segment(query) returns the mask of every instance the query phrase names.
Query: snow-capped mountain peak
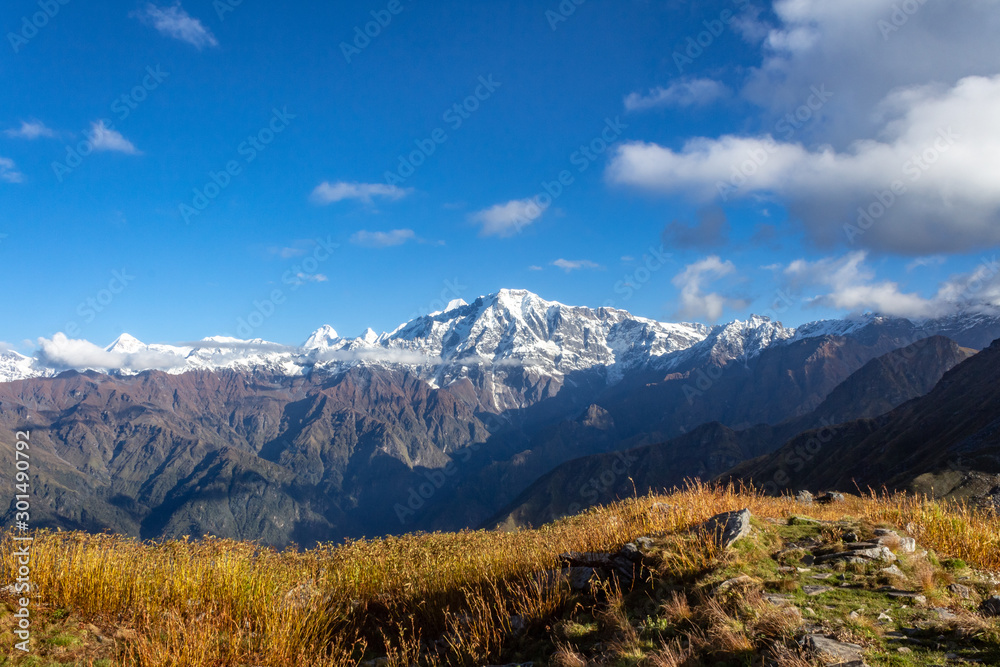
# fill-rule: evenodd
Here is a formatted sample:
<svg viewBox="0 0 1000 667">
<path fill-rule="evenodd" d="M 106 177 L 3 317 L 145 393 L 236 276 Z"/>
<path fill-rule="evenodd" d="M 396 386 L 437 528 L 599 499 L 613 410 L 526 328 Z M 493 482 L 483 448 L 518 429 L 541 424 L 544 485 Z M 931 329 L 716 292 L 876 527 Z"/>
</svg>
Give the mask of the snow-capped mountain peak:
<svg viewBox="0 0 1000 667">
<path fill-rule="evenodd" d="M 796 334 L 794 329 L 787 329 L 779 322 L 773 322 L 771 318 L 760 315 L 751 315 L 746 321 L 736 320 L 718 328 L 717 346 L 723 346 L 739 356 L 755 356 L 778 341 L 787 340 Z"/>
<path fill-rule="evenodd" d="M 257 342 L 265 342 L 261 339 L 245 340 L 229 336 L 210 336 L 202 339 L 200 342 L 205 343 L 211 343 L 225 345 L 243 344 Z"/>
<path fill-rule="evenodd" d="M 446 313 L 448 313 L 462 307 L 468 306 L 468 303 L 463 299 L 459 298 L 450 301 L 443 310 L 430 313 L 429 316 L 432 317 Z"/>
<path fill-rule="evenodd" d="M 31 378 L 40 374 L 34 367 L 34 361 L 32 358 L 12 350 L 5 349 L 0 346 L 0 381 L 11 381 Z"/>
<path fill-rule="evenodd" d="M 380 340 L 382 336 L 369 327 L 363 333 L 359 339 L 368 345 L 373 345 L 377 344 Z"/>
<path fill-rule="evenodd" d="M 745 359 L 757 356 L 765 349 L 778 342 L 793 338 L 795 329 L 786 329 L 781 323 L 775 322 L 765 316 L 752 315 L 745 321 L 737 320 L 717 328 L 713 333 L 714 341 L 713 348 L 719 360 L 726 361 L 739 358 Z"/>
<path fill-rule="evenodd" d="M 691 347 L 690 351 L 682 355 L 674 355 L 663 359 L 663 367 L 674 368 L 683 364 L 710 362 L 721 366 L 735 360 L 747 361 L 757 356 L 764 350 L 773 345 L 792 339 L 795 334 L 795 329 L 789 329 L 765 316 L 751 315 L 746 321 L 736 320 L 729 323 L 713 327 L 701 342 Z"/>
<path fill-rule="evenodd" d="M 538 374 L 558 378 L 567 373 L 597 367 L 613 368 L 612 374 L 618 374 L 655 356 L 687 348 L 703 339 L 709 330 L 702 325 L 666 324 L 634 316 L 621 309 L 576 307 L 546 300 L 526 290 L 505 289 L 449 311 L 419 318 L 394 332 L 385 342 L 389 347 L 423 354 L 454 363 L 468 361 L 500 366 L 516 366 L 529 369 Z"/>
<path fill-rule="evenodd" d="M 147 346 L 136 338 L 127 333 L 122 333 L 115 341 L 105 348 L 106 352 L 126 354 L 133 354 L 145 350 Z"/>
<path fill-rule="evenodd" d="M 800 326 L 795 330 L 795 338 L 800 339 L 831 335 L 843 336 L 852 334 L 872 324 L 884 324 L 890 319 L 870 312 L 862 314 L 848 316 L 842 319 L 830 320 L 823 320 L 807 323 Z"/>
<path fill-rule="evenodd" d="M 321 349 L 333 347 L 337 341 L 341 340 L 339 335 L 335 329 L 329 325 L 324 325 L 315 331 L 303 345 L 304 349 Z"/>
</svg>

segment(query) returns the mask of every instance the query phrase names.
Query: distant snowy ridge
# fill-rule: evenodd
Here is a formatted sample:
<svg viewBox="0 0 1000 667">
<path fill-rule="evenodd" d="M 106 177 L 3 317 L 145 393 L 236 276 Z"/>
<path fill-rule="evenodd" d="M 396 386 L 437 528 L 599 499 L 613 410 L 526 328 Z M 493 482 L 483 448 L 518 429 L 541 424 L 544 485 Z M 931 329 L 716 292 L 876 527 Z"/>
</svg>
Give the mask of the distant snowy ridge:
<svg viewBox="0 0 1000 667">
<path fill-rule="evenodd" d="M 370 364 L 409 367 L 433 384 L 442 386 L 477 369 L 490 368 L 498 372 L 515 367 L 535 378 L 563 378 L 569 373 L 597 368 L 606 369 L 608 382 L 614 382 L 630 371 L 644 368 L 667 369 L 692 362 L 723 364 L 740 359 L 747 361 L 773 345 L 824 335 L 856 335 L 873 325 L 896 324 L 925 336 L 998 322 L 996 318 L 975 314 L 919 323 L 868 314 L 859 318 L 808 323 L 794 330 L 760 315 L 713 327 L 689 323 L 665 323 L 636 316 L 620 309 L 578 307 L 545 300 L 527 290 L 506 290 L 468 302 L 455 300 L 444 311 L 421 316 L 386 334 L 368 330 L 357 338 L 344 338 L 328 324 L 313 332 L 301 347 L 285 346 L 260 339 L 246 340 L 217 336 L 179 345 L 147 344 L 125 333 L 105 349 L 58 334 L 51 340 L 43 340 L 33 359 L 10 350 L 0 352 L 0 382 L 55 375 L 66 370 L 92 370 L 128 375 L 154 369 L 176 374 L 196 370 L 221 370 L 260 371 L 293 376 L 316 371 L 336 372 L 353 365 Z"/>
<path fill-rule="evenodd" d="M 0 381 L 8 381 L 35 377 L 41 374 L 34 367 L 36 361 L 32 358 L 11 350 L 0 350 Z"/>
</svg>

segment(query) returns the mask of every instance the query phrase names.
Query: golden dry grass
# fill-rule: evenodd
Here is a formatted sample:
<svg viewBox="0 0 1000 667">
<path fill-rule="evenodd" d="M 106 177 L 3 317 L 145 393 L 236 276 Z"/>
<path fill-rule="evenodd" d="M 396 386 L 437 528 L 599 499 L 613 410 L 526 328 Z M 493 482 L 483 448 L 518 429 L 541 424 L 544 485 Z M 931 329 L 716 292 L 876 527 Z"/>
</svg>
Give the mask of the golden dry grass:
<svg viewBox="0 0 1000 667">
<path fill-rule="evenodd" d="M 557 567 L 559 554 L 568 551 L 609 551 L 644 534 L 669 534 L 661 561 L 676 574 L 697 572 L 715 557 L 711 546 L 681 531 L 717 513 L 747 507 L 758 517 L 786 518 L 807 509 L 789 498 L 769 498 L 750 490 L 694 484 L 665 496 L 650 496 L 616 503 L 534 530 L 419 534 L 322 546 L 304 552 L 271 550 L 252 544 L 211 538 L 150 543 L 122 537 L 63 532 L 36 532 L 32 573 L 36 595 L 43 604 L 66 608 L 100 625 L 135 629 L 138 638 L 122 644 L 117 659 L 124 664 L 160 666 L 251 664 L 282 665 L 316 664 L 355 665 L 363 656 L 388 656 L 390 664 L 412 664 L 422 649 L 425 661 L 470 664 L 498 657 L 508 638 L 522 627 L 545 623 L 557 615 L 570 594 L 566 588 L 545 585 L 544 573 Z M 873 496 L 808 507 L 808 514 L 819 519 L 839 519 L 846 515 L 910 531 L 923 545 L 981 568 L 1000 569 L 1000 520 L 994 515 L 906 496 Z M 0 538 L 0 578 L 13 581 L 13 542 L 9 534 Z M 726 616 L 712 629 L 711 641 L 724 643 L 735 640 Z M 679 600 L 673 604 L 676 617 L 689 614 Z M 439 652 L 432 658 L 424 649 L 436 639 Z M 781 625 L 782 618 L 760 618 L 761 625 Z M 665 649 L 662 664 L 670 664 L 675 648 Z M 650 510 L 656 501 L 673 507 L 667 511 Z M 619 636 L 621 644 L 631 644 L 632 636 Z"/>
<path fill-rule="evenodd" d="M 693 651 L 689 648 L 683 648 L 679 640 L 669 644 L 663 643 L 660 649 L 649 655 L 642 664 L 649 667 L 683 667 L 693 658 Z"/>
<path fill-rule="evenodd" d="M 568 645 L 558 644 L 555 652 L 551 660 L 553 667 L 586 667 L 587 663 L 584 657 L 579 654 L 574 648 Z"/>
</svg>

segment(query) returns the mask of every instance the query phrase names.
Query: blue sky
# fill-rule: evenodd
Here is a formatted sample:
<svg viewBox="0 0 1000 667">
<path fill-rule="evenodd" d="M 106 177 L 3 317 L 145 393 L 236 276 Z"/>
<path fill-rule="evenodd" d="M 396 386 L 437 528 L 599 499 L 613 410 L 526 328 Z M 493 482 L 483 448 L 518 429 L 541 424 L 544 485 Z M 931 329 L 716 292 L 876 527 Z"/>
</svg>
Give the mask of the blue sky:
<svg viewBox="0 0 1000 667">
<path fill-rule="evenodd" d="M 994 45 L 1000 6 L 993 0 L 966 3 L 916 2 L 895 16 L 892 3 L 877 0 L 745 2 L 462 2 L 415 0 L 274 5 L 250 1 L 162 3 L 11 0 L 0 12 L 0 73 L 8 92 L 0 102 L 0 228 L 6 303 L 0 338 L 23 351 L 58 332 L 104 344 L 126 331 L 148 342 L 180 342 L 220 334 L 234 335 L 255 310 L 267 315 L 251 335 L 296 344 L 324 323 L 347 335 L 387 329 L 445 302 L 516 286 L 571 305 L 614 305 L 654 319 L 720 322 L 765 312 L 790 325 L 867 309 L 917 317 L 947 314 L 963 301 L 996 305 L 994 250 L 1000 240 L 1000 130 L 1000 51 Z M 566 183 L 551 203 L 536 197 L 562 175 Z M 400 158 L 416 152 L 420 167 L 400 170 Z M 862 230 L 858 207 L 876 213 Z"/>
</svg>

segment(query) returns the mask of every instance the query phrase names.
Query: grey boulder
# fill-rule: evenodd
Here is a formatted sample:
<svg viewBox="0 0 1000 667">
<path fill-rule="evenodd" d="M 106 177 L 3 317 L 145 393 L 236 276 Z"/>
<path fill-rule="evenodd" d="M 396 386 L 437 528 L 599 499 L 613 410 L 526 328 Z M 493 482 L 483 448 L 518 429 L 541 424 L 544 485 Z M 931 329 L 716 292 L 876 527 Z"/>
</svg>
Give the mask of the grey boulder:
<svg viewBox="0 0 1000 667">
<path fill-rule="evenodd" d="M 731 547 L 735 542 L 749 534 L 751 530 L 751 512 L 747 509 L 737 511 L 727 512 L 712 517 L 699 527 L 699 532 L 712 536 L 716 544 L 721 550 Z"/>
<path fill-rule="evenodd" d="M 863 657 L 863 648 L 857 645 L 833 640 L 818 634 L 804 636 L 800 643 L 808 650 L 816 655 L 823 662 L 827 664 L 835 664 L 839 667 L 866 667 Z"/>
<path fill-rule="evenodd" d="M 995 595 L 982 602 L 979 608 L 980 611 L 983 615 L 991 617 L 1000 617 L 1000 596 Z"/>
</svg>

